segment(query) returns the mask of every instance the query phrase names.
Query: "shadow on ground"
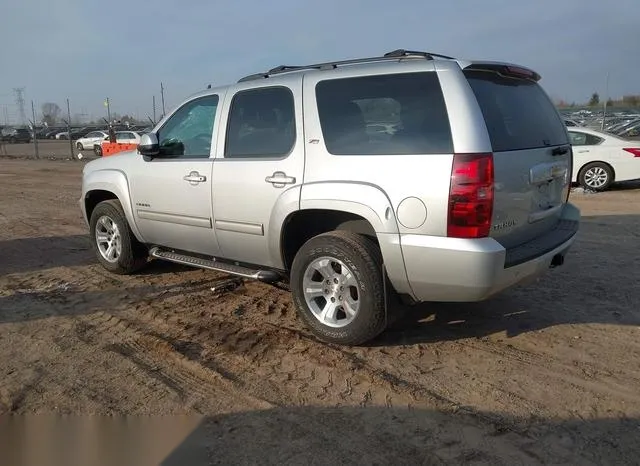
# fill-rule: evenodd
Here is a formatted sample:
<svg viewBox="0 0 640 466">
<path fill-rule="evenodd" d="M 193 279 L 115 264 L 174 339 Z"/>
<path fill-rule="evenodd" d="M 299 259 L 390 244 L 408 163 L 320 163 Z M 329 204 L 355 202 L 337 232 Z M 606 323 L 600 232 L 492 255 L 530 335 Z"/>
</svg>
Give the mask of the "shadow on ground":
<svg viewBox="0 0 640 466">
<path fill-rule="evenodd" d="M 70 235 L 68 236 L 40 237 L 24 238 L 0 241 L 0 276 L 7 274 L 34 272 L 55 267 L 71 267 L 89 265 L 94 261 L 94 255 L 87 235 Z"/>
<path fill-rule="evenodd" d="M 364 408 L 350 407 L 324 408 L 300 407 L 247 412 L 202 418 L 195 416 L 128 417 L 74 416 L 63 418 L 43 415 L 6 417 L 0 424 L 0 460 L 1 464 L 98 465 L 157 465 L 168 466 L 228 464 L 266 465 L 303 464 L 341 465 L 346 464 L 391 464 L 395 465 L 450 464 L 514 465 L 519 464 L 637 464 L 640 446 L 637 440 L 640 424 L 639 419 L 547 420 L 516 421 L 491 413 L 460 412 L 453 414 L 439 411 L 368 407 Z"/>
<path fill-rule="evenodd" d="M 0 241 L 0 275 L 26 273 L 35 272 L 57 267 L 74 267 L 98 264 L 98 262 L 87 234 L 79 235 L 24 238 Z M 180 272 L 191 269 L 188 267 L 161 261 L 151 261 L 148 267 L 141 271 L 138 275 L 155 275 Z"/>
<path fill-rule="evenodd" d="M 184 458 L 191 464 L 241 464 L 407 464 L 486 464 L 490 465 L 539 464 L 629 464 L 635 462 L 640 451 L 637 435 L 640 430 L 640 421 L 636 419 L 550 421 L 542 420 L 521 423 L 490 413 L 467 413 L 449 414 L 438 411 L 347 407 L 343 408 L 282 408 L 213 417 L 203 420 L 190 436 L 162 462 L 163 466 L 186 464 Z"/>
</svg>

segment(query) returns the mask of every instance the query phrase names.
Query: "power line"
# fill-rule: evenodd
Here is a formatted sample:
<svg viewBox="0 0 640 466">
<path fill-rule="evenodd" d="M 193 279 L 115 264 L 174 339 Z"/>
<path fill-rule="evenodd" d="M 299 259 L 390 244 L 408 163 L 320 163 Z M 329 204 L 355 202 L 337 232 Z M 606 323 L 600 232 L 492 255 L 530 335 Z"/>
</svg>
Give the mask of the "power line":
<svg viewBox="0 0 640 466">
<path fill-rule="evenodd" d="M 26 119 L 25 106 L 24 95 L 25 87 L 15 88 L 13 89 L 15 96 L 15 100 L 18 107 L 19 112 L 20 122 L 22 125 L 26 125 Z"/>
</svg>

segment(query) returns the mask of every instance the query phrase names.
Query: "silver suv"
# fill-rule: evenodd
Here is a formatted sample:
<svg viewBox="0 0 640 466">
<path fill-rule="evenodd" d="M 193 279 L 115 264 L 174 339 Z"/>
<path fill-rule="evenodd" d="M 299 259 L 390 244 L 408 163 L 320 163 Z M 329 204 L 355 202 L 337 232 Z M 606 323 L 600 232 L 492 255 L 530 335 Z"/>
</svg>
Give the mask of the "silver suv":
<svg viewBox="0 0 640 466">
<path fill-rule="evenodd" d="M 538 73 L 519 65 L 482 61 L 465 61 L 430 53 L 399 50 L 377 57 L 300 66 L 281 66 L 222 87 L 210 88 L 187 99 L 143 137 L 136 151 L 94 161 L 85 166 L 80 207 L 89 226 L 98 261 L 112 273 L 134 273 L 152 257 L 269 282 L 288 281 L 300 317 L 321 340 L 341 344 L 363 344 L 386 329 L 388 296 L 402 297 L 404 302 L 445 301 L 481 301 L 509 287 L 537 277 L 551 267 L 560 266 L 579 228 L 580 211 L 568 202 L 572 167 L 572 152 L 564 122 L 541 87 Z"/>
</svg>

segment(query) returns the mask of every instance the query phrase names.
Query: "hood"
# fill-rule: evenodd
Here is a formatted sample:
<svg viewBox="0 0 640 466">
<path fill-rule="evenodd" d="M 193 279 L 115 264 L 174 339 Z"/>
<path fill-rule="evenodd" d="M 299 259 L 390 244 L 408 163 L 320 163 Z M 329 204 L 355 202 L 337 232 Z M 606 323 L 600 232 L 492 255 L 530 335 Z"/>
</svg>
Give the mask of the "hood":
<svg viewBox="0 0 640 466">
<path fill-rule="evenodd" d="M 113 170 L 126 171 L 126 168 L 139 157 L 143 157 L 136 150 L 117 153 L 119 154 L 99 158 L 88 162 L 84 167 L 83 174 L 87 174 L 92 172 L 104 170 Z"/>
</svg>

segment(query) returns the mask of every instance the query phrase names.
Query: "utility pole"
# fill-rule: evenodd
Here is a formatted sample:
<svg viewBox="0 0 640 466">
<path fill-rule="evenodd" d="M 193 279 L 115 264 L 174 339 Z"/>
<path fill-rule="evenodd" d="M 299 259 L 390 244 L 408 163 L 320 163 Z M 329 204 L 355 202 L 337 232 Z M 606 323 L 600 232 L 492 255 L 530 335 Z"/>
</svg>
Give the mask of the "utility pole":
<svg viewBox="0 0 640 466">
<path fill-rule="evenodd" d="M 162 115 L 163 119 L 166 114 L 165 104 L 164 91 L 163 83 L 161 81 L 161 93 L 162 111 Z"/>
<path fill-rule="evenodd" d="M 611 72 L 607 71 L 606 78 L 605 92 L 604 105 L 602 122 L 601 127 L 601 131 L 604 131 L 606 115 L 607 111 L 607 105 L 609 98 L 609 81 L 610 73 Z"/>
<path fill-rule="evenodd" d="M 71 116 L 69 99 L 67 97 L 66 102 L 67 102 L 68 118 L 67 124 L 68 132 L 68 136 L 70 145 L 71 155 L 73 160 L 78 160 L 74 151 L 72 138 L 71 135 Z"/>
<path fill-rule="evenodd" d="M 33 120 L 32 123 L 33 139 L 36 159 L 39 159 L 39 152 L 38 141 L 36 131 L 36 115 L 35 110 L 34 103 L 35 102 L 31 101 L 32 112 L 32 116 Z"/>
<path fill-rule="evenodd" d="M 109 122 L 110 125 L 111 123 L 110 105 L 110 101 L 108 97 L 107 97 L 105 101 L 105 105 L 107 110 L 107 119 Z"/>
<path fill-rule="evenodd" d="M 3 106 L 4 114 L 4 121 L 6 126 L 8 126 L 9 122 L 7 105 Z"/>
<path fill-rule="evenodd" d="M 25 126 L 27 120 L 25 110 L 25 106 L 24 95 L 25 87 L 15 88 L 13 90 L 15 94 L 16 102 L 19 111 L 20 123 Z"/>
<path fill-rule="evenodd" d="M 155 126 L 156 116 L 156 102 L 155 95 L 153 95 L 153 118 L 154 124 Z"/>
</svg>

